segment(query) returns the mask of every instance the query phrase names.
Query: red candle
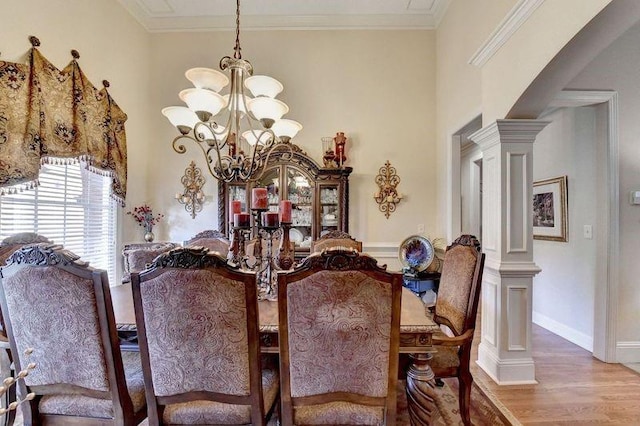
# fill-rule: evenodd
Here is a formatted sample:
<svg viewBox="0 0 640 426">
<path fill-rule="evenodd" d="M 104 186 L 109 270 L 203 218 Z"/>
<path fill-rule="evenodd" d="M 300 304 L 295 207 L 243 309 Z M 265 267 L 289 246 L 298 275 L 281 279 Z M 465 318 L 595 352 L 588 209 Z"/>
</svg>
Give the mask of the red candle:
<svg viewBox="0 0 640 426">
<path fill-rule="evenodd" d="M 267 188 L 253 188 L 252 193 L 252 209 L 267 209 L 268 205 Z"/>
<path fill-rule="evenodd" d="M 237 200 L 231 200 L 229 209 L 230 211 L 230 216 L 228 216 L 233 218 L 236 213 L 241 213 L 241 201 Z"/>
<path fill-rule="evenodd" d="M 234 227 L 249 227 L 250 225 L 250 214 L 248 213 L 235 213 L 233 217 L 234 217 Z"/>
<path fill-rule="evenodd" d="M 278 227 L 279 225 L 279 220 L 278 222 L 279 214 L 276 212 L 264 212 L 262 215 L 262 220 L 263 226 L 270 227 Z"/>
<path fill-rule="evenodd" d="M 291 201 L 287 200 L 282 200 L 280 203 L 279 216 L 280 214 L 280 222 L 283 223 L 291 223 L 292 219 L 292 205 Z"/>
</svg>

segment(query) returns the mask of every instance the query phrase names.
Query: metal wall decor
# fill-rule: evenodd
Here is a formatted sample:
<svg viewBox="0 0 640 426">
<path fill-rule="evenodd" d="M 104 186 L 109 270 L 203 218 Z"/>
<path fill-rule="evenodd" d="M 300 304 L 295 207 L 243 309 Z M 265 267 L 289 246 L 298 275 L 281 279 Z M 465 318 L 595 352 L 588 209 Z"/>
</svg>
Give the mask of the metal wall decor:
<svg viewBox="0 0 640 426">
<path fill-rule="evenodd" d="M 205 182 L 201 169 L 197 167 L 194 161 L 191 161 L 190 165 L 185 170 L 185 172 L 181 179 L 184 189 L 182 193 L 176 193 L 175 197 L 179 203 L 184 205 L 186 211 L 191 213 L 191 217 L 195 219 L 197 213 L 201 211 L 205 200 L 205 195 L 202 190 L 202 188 Z"/>
<path fill-rule="evenodd" d="M 380 189 L 374 194 L 374 199 L 379 205 L 379 210 L 384 213 L 387 219 L 391 216 L 389 215 L 396 210 L 396 206 L 401 200 L 403 196 L 396 190 L 401 180 L 397 173 L 395 168 L 391 166 L 390 162 L 387 160 L 384 166 L 379 169 L 379 173 L 374 180 Z"/>
</svg>

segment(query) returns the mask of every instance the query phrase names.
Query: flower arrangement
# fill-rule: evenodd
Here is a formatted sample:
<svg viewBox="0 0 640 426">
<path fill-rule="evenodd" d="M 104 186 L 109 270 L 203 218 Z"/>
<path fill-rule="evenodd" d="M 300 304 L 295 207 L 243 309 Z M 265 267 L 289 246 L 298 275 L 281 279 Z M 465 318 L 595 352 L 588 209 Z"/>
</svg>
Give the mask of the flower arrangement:
<svg viewBox="0 0 640 426">
<path fill-rule="evenodd" d="M 24 380 L 25 377 L 29 375 L 30 372 L 36 368 L 36 364 L 30 361 L 27 366 L 18 373 L 16 377 L 6 377 L 0 386 L 0 397 L 5 399 L 5 395 L 9 390 L 13 386 L 20 380 Z M 21 404 L 34 399 L 36 395 L 32 391 L 21 399 L 19 398 L 15 401 L 11 402 L 7 407 L 0 407 L 0 416 L 8 413 L 9 411 L 16 410 Z M 33 352 L 32 347 L 25 350 L 26 359 L 28 360 Z"/>
<path fill-rule="evenodd" d="M 153 227 L 165 216 L 161 214 L 154 215 L 151 206 L 144 204 L 135 208 L 131 211 L 127 212 L 127 214 L 132 216 L 137 223 L 145 229 L 145 232 L 152 232 Z"/>
</svg>

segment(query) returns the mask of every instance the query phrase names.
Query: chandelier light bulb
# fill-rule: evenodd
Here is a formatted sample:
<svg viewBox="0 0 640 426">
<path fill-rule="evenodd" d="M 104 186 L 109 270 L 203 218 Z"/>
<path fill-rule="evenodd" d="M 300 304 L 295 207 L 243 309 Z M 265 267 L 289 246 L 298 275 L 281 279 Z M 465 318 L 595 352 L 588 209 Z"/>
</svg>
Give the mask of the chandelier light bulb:
<svg viewBox="0 0 640 426">
<path fill-rule="evenodd" d="M 213 69 L 200 67 L 189 69 L 185 73 L 186 78 L 191 81 L 196 88 L 208 89 L 217 93 L 229 84 L 229 78 L 221 72 Z"/>
<path fill-rule="evenodd" d="M 285 137 L 290 139 L 295 137 L 300 130 L 302 129 L 302 125 L 296 121 L 288 119 L 280 119 L 275 122 L 271 128 L 275 135 L 281 138 Z"/>
<path fill-rule="evenodd" d="M 271 133 L 266 131 L 259 131 L 261 130 L 255 131 L 250 130 L 243 132 L 242 136 L 251 146 L 255 146 L 258 142 L 261 145 L 266 145 L 272 138 Z"/>
<path fill-rule="evenodd" d="M 271 98 L 275 98 L 284 88 L 280 82 L 274 78 L 264 75 L 256 75 L 247 78 L 244 84 L 246 88 L 250 90 L 254 97 L 265 96 Z"/>
<path fill-rule="evenodd" d="M 207 89 L 191 88 L 182 90 L 179 94 L 180 99 L 184 101 L 192 111 L 194 111 L 202 121 L 208 121 L 209 118 L 218 114 L 222 108 L 226 107 L 226 103 L 223 97 L 217 93 Z M 201 117 L 205 111 L 209 115 L 206 117 Z"/>
<path fill-rule="evenodd" d="M 248 107 L 249 109 L 258 120 L 262 120 L 266 119 L 275 121 L 280 119 L 285 114 L 289 111 L 288 106 L 283 102 L 276 99 L 265 97 L 258 97 L 247 101 Z"/>
<path fill-rule="evenodd" d="M 162 114 L 169 120 L 171 124 L 179 129 L 183 128 L 187 131 L 182 134 L 190 132 L 199 121 L 198 117 L 193 111 L 186 107 L 182 106 L 170 106 L 162 109 Z"/>
</svg>

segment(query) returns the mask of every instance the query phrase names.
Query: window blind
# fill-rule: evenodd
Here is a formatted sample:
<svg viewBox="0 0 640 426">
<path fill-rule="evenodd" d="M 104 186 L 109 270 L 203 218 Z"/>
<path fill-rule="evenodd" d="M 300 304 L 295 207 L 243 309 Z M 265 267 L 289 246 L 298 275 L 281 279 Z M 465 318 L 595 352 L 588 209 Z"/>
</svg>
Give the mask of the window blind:
<svg viewBox="0 0 640 426">
<path fill-rule="evenodd" d="M 73 164 L 47 164 L 42 166 L 39 177 L 40 185 L 34 189 L 0 197 L 0 239 L 21 232 L 35 232 L 46 237 L 76 254 L 95 268 L 107 270 L 111 285 L 116 284 L 116 248 L 117 204 L 110 196 L 110 178 L 86 170 L 83 163 Z"/>
</svg>

